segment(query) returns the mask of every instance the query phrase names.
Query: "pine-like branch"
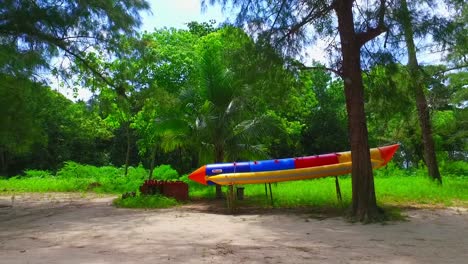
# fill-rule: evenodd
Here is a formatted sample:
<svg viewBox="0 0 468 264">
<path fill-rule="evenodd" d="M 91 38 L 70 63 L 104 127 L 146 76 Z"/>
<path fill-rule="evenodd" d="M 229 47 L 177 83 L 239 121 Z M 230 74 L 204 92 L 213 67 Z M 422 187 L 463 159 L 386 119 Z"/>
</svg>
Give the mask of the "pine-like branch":
<svg viewBox="0 0 468 264">
<path fill-rule="evenodd" d="M 384 20 L 385 14 L 385 8 L 386 0 L 380 0 L 380 5 L 378 15 L 378 23 L 376 27 L 369 27 L 366 31 L 358 33 L 357 34 L 357 41 L 359 45 L 359 47 L 361 47 L 369 41 L 373 39 L 382 33 L 387 31 L 388 29 L 385 24 Z"/>
</svg>

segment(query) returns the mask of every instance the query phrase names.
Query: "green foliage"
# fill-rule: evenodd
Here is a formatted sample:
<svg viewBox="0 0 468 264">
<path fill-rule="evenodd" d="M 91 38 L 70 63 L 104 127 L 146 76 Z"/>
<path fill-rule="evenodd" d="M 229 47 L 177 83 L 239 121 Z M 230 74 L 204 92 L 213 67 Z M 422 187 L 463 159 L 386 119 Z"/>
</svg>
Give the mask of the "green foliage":
<svg viewBox="0 0 468 264">
<path fill-rule="evenodd" d="M 46 171 L 34 170 L 27 170 L 24 176 L 20 176 L 14 177 L 8 180 L 4 180 L 3 191 L 14 192 L 48 192 L 52 191 L 61 192 L 67 192 L 78 191 L 82 192 L 89 191 L 94 191 L 100 193 L 122 193 L 136 191 L 147 177 L 148 173 L 142 166 L 134 167 L 130 167 L 127 176 L 124 175 L 124 169 L 109 166 L 97 167 L 89 165 L 84 165 L 69 161 L 65 163 L 63 167 L 57 171 L 55 176 Z M 170 171 L 170 168 L 166 168 L 166 171 Z"/>
<path fill-rule="evenodd" d="M 16 78 L 11 76 L 0 73 L 0 152 L 7 152 L 14 155 L 28 153 L 34 145 L 42 145 L 46 144 L 46 135 L 41 127 L 41 120 L 36 118 L 35 114 L 42 109 L 43 105 L 37 102 L 37 99 L 46 96 L 46 88 L 40 84 L 21 77 Z"/>
<path fill-rule="evenodd" d="M 195 96 L 186 98 L 188 109 L 191 136 L 190 140 L 195 143 L 189 144 L 199 152 L 199 157 L 202 161 L 207 162 L 244 159 L 256 157 L 262 154 L 261 135 L 267 132 L 264 128 L 268 118 L 261 109 L 256 108 L 254 104 L 249 104 L 257 86 L 251 84 L 247 76 L 243 73 L 248 72 L 249 67 L 242 63 L 249 64 L 245 54 L 252 44 L 252 40 L 242 31 L 236 28 L 226 27 L 202 37 L 196 45 L 199 86 L 191 91 Z"/>
<path fill-rule="evenodd" d="M 0 180 L 0 191 L 9 193 L 26 192 L 82 192 L 87 191 L 87 187 L 92 181 L 81 179 L 73 179 L 53 178 L 54 177 L 43 178 L 33 177 L 29 178 L 13 177 L 9 179 L 4 179 Z"/>
<path fill-rule="evenodd" d="M 446 161 L 441 164 L 441 172 L 443 175 L 450 176 L 448 175 L 454 176 L 465 177 L 466 180 L 468 176 L 468 162 L 460 160 L 461 161 Z"/>
<path fill-rule="evenodd" d="M 161 208 L 165 208 L 174 207 L 180 204 L 174 199 L 159 195 L 140 195 L 133 197 L 128 197 L 123 199 L 121 198 L 117 198 L 112 203 L 118 207 L 127 208 L 141 208 L 150 209 Z"/>
<path fill-rule="evenodd" d="M 57 171 L 56 176 L 47 171 L 35 170 L 27 170 L 24 175 L 17 176 L 3 181 L 4 185 L 1 186 L 5 189 L 0 191 L 17 192 L 42 192 L 55 191 L 59 192 L 82 191 L 94 191 L 100 193 L 123 193 L 137 191 L 147 178 L 148 172 L 141 165 L 137 167 L 130 167 L 127 176 L 124 175 L 124 168 L 119 168 L 108 166 L 97 167 L 89 165 L 84 165 L 74 162 L 69 161 L 64 163 L 63 167 Z M 154 172 L 157 180 L 175 180 L 179 178 L 179 174 L 168 165 L 162 165 L 156 168 Z"/>
<path fill-rule="evenodd" d="M 82 3 L 83 12 L 92 17 L 66 13 L 57 15 L 58 21 L 51 21 L 51 14 L 64 9 L 71 1 L 54 2 L 38 1 L 38 10 L 26 2 L 18 4 L 18 14 L 22 15 L 29 9 L 32 17 L 17 25 L 27 25 L 35 21 L 42 26 L 38 32 L 24 32 L 23 46 L 12 40 L 16 36 L 1 33 L 0 66 L 0 165 L 4 175 L 14 175 L 29 167 L 25 178 L 51 178 L 33 169 L 58 171 L 56 179 L 77 179 L 79 188 L 83 190 L 96 181 L 102 185 L 93 187 L 96 191 L 117 192 L 113 186 L 120 190 L 134 189 L 138 180 L 144 179 L 145 172 L 142 166 L 131 168 L 129 178 L 122 178 L 121 169 L 80 165 L 76 163 L 100 166 L 111 164 L 118 166 L 127 162 L 135 166 L 141 162 L 149 169 L 156 164 L 171 164 L 178 172 L 185 173 L 202 164 L 214 161 L 260 159 L 269 156 L 280 158 L 325 153 L 349 149 L 343 82 L 333 78 L 323 65 L 314 64 L 308 68 L 296 60 L 279 56 L 288 47 L 279 48 L 262 37 L 280 38 L 292 24 L 298 23 L 294 14 L 285 12 L 303 5 L 305 11 L 314 6 L 325 8 L 329 3 L 287 2 L 278 15 L 277 25 L 286 25 L 252 39 L 242 29 L 230 26 L 215 28 L 213 23 L 190 22 L 188 30 L 162 29 L 137 35 L 132 34 L 131 29 L 138 24 L 137 11 L 147 8 L 146 2 L 121 1 L 113 6 L 107 1 Z M 408 167 L 421 166 L 423 156 L 415 105 L 408 88 L 412 81 L 405 66 L 393 64 L 375 66 L 363 76 L 366 86 L 366 110 L 371 146 L 397 142 L 403 144 L 395 160 Z M 425 83 L 431 112 L 438 155 L 447 174 L 464 174 L 463 163 L 450 163 L 455 160 L 466 160 L 467 143 L 466 70 L 445 74 L 446 66 L 424 67 Z M 67 76 L 72 85 L 88 88 L 97 94 L 88 102 L 71 102 L 60 94 L 29 78 L 40 65 L 47 65 L 51 57 L 60 55 L 58 48 L 65 52 L 65 56 L 75 57 L 68 52 L 75 51 L 84 60 L 72 61 L 71 68 L 77 75 Z M 55 25 L 60 29 L 68 22 L 72 24 L 67 26 L 97 37 L 96 42 L 105 41 L 104 51 L 94 47 L 93 52 L 82 53 L 79 39 L 66 38 L 63 47 L 44 39 L 32 40 L 27 36 L 42 33 L 55 35 L 50 29 Z M 310 22 L 324 35 L 337 32 L 329 31 L 335 24 L 326 17 Z M 176 179 L 178 174 L 168 168 L 155 171 L 157 179 Z M 7 16 L 16 10 L 5 8 L 0 11 L 8 17 L 0 28 L 12 27 L 9 22 L 18 18 Z M 304 28 L 286 38 L 293 42 L 303 38 Z M 465 6 L 456 12 L 458 24 L 464 19 L 466 11 Z M 245 15 L 258 8 L 263 8 L 260 0 Z M 110 18 L 109 24 L 97 18 L 97 14 Z M 34 16 L 41 10 L 45 12 L 43 21 Z M 69 159 L 78 163 L 67 162 L 59 171 L 60 165 Z M 325 14 L 333 15 L 333 9 L 326 9 Z M 266 9 L 277 8 L 281 5 L 268 5 Z M 117 34 L 119 28 L 129 34 Z M 65 22 L 67 15 L 76 19 Z M 457 53 L 465 47 L 457 46 Z M 93 29 L 104 29 L 100 34 Z M 75 24 L 78 20 L 86 24 Z"/>
<path fill-rule="evenodd" d="M 305 127 L 302 132 L 302 146 L 306 155 L 328 153 L 326 152 L 342 151 L 349 148 L 348 137 L 348 120 L 345 107 L 345 99 L 343 89 L 343 83 L 340 81 L 332 81 L 331 75 L 323 70 L 316 70 L 312 72 L 304 73 L 302 77 L 306 85 L 314 93 L 317 102 L 315 106 L 308 111 L 310 111 L 305 122 Z"/>
<path fill-rule="evenodd" d="M 2 1 L 2 7 L 0 11 L 0 15 L 3 19 L 0 28 L 1 47 L 0 72 L 15 75 L 20 74 L 30 77 L 38 66 L 49 66 L 50 70 L 56 67 L 49 64 L 51 58 L 60 54 L 59 50 L 72 61 L 76 60 L 89 66 L 85 58 L 84 51 L 92 45 L 96 48 L 100 46 L 110 50 L 116 39 L 121 33 L 132 34 L 134 30 L 140 23 L 140 17 L 138 12 L 149 8 L 149 4 L 145 1 L 126 0 L 117 2 L 111 0 L 75 2 L 70 0 L 64 1 L 49 1 L 40 0 L 36 1 Z"/>
<path fill-rule="evenodd" d="M 272 184 L 272 189 L 275 207 L 297 208 L 298 207 L 324 207 L 343 208 L 349 205 L 351 200 L 351 186 L 349 176 L 340 181 L 344 204 L 340 204 L 336 198 L 335 187 L 333 178 L 305 181 L 284 182 L 282 183 Z M 245 186 L 245 192 L 246 199 L 252 198 L 264 206 L 271 206 L 265 196 L 265 189 L 264 185 L 260 184 L 259 185 Z"/>
<path fill-rule="evenodd" d="M 57 171 L 56 176 L 62 178 L 94 178 L 96 179 L 102 176 L 114 178 L 120 174 L 119 169 L 109 166 L 101 167 L 97 167 L 89 165 L 83 165 L 72 161 L 68 161 L 64 163 L 62 168 Z"/>
<path fill-rule="evenodd" d="M 401 169 L 393 162 L 386 167 L 375 171 L 375 181 L 377 200 L 384 206 L 396 206 L 400 207 L 413 206 L 468 206 L 468 182 L 466 177 L 468 170 L 468 163 L 460 161 L 442 165 L 442 174 L 446 177 L 442 186 L 430 181 L 425 168 L 407 170 Z M 135 168 L 131 167 L 127 177 L 123 176 L 123 169 L 111 167 L 96 167 L 69 162 L 54 176 L 46 171 L 28 170 L 26 175 L 0 180 L 0 192 L 79 192 L 94 191 L 100 193 L 113 193 L 118 194 L 136 191 L 147 177 L 147 171 L 140 167 Z M 349 176 L 341 176 L 340 182 L 344 203 L 340 205 L 336 198 L 334 178 L 326 178 L 314 180 L 285 182 L 272 185 L 275 207 L 346 208 L 351 202 L 351 180 Z M 136 208 L 159 208 L 177 205 L 176 200 L 157 196 L 139 196 L 116 200 L 117 206 Z M 240 204 L 270 207 L 270 202 L 265 198 L 264 185 L 245 185 L 245 201 Z M 215 198 L 214 188 L 202 185 L 189 180 L 185 174 L 178 179 L 189 183 L 190 196 L 192 199 L 207 198 Z M 177 178 L 176 174 L 168 165 L 158 167 L 161 175 L 171 175 L 171 179 Z"/>
<path fill-rule="evenodd" d="M 161 165 L 157 167 L 156 167 L 153 172 L 154 176 L 154 179 L 159 180 L 177 180 L 179 177 L 179 175 L 177 171 L 173 169 L 170 165 Z"/>
<path fill-rule="evenodd" d="M 102 152 L 96 151 L 98 144 L 111 138 L 113 134 L 103 122 L 95 109 L 90 107 L 83 102 L 74 103 L 66 98 L 61 94 L 39 83 L 22 78 L 15 78 L 0 74 L 0 124 L 0 155 L 4 157 L 0 165 L 0 170 L 4 170 L 6 174 L 10 172 L 9 167 L 45 168 L 55 170 L 62 161 L 73 160 L 84 163 L 99 164 L 106 163 L 106 157 Z"/>
<path fill-rule="evenodd" d="M 407 170 L 401 169 L 391 162 L 390 166 L 375 171 L 375 184 L 377 200 L 382 207 L 394 206 L 405 208 L 409 206 L 435 207 L 452 206 L 468 206 L 468 195 L 466 191 L 468 187 L 467 174 L 446 175 L 443 187 L 428 179 L 426 168 Z M 342 175 L 339 179 L 344 204 L 339 203 L 336 197 L 335 182 L 333 177 L 320 179 L 301 181 L 283 182 L 272 185 L 274 207 L 289 208 L 305 207 L 322 208 L 347 208 L 351 202 L 351 177 Z M 250 205 L 270 207 L 270 202 L 265 196 L 265 188 L 263 184 L 245 185 L 245 201 L 241 201 L 239 206 Z M 213 197 L 213 188 L 204 186 L 198 185 L 190 185 L 190 194 L 192 198 Z M 457 165 L 466 169 L 467 163 Z"/>
<path fill-rule="evenodd" d="M 432 35 L 435 41 L 439 43 L 448 51 L 446 59 L 457 65 L 466 67 L 467 60 L 466 59 L 466 54 L 468 54 L 468 33 L 468 29 L 466 26 L 468 22 L 468 6 L 465 1 L 451 0 L 453 1 L 446 1 L 448 9 L 448 13 L 450 14 L 450 19 L 441 19 L 443 23 L 438 23 L 434 26 Z"/>
</svg>

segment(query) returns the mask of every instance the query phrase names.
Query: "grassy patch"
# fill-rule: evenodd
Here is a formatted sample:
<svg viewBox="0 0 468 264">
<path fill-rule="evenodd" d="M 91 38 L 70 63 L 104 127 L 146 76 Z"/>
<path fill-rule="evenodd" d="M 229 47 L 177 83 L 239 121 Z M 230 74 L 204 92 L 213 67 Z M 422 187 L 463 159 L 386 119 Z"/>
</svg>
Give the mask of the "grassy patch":
<svg viewBox="0 0 468 264">
<path fill-rule="evenodd" d="M 128 197 L 124 199 L 120 198 L 115 199 L 113 203 L 115 206 L 125 208 L 167 208 L 175 206 L 180 204 L 174 199 L 159 195 L 139 195 L 134 197 Z"/>
<path fill-rule="evenodd" d="M 396 170 L 392 172 L 387 171 L 377 172 L 375 178 L 375 187 L 378 203 L 382 208 L 395 207 L 403 208 L 408 207 L 438 207 L 455 206 L 468 207 L 468 177 L 444 177 L 442 187 L 418 172 L 410 171 Z M 341 176 L 339 180 L 343 199 L 342 203 L 338 202 L 335 187 L 335 181 L 333 177 L 320 179 L 277 183 L 272 185 L 274 205 L 265 194 L 265 188 L 264 184 L 244 185 L 245 201 L 240 201 L 239 205 L 251 206 L 293 208 L 303 207 L 326 208 L 347 208 L 351 203 L 351 176 Z M 214 196 L 214 186 L 206 186 L 194 184 L 190 184 L 190 191 L 191 197 L 200 198 L 210 198 Z"/>
<path fill-rule="evenodd" d="M 335 186 L 335 182 L 333 178 L 326 178 L 324 179 L 302 181 L 284 182 L 271 185 L 273 197 L 273 206 L 265 193 L 265 185 L 260 184 L 256 185 L 246 185 L 244 193 L 247 200 L 251 199 L 264 206 L 283 207 L 287 208 L 308 207 L 336 208 L 345 207 L 348 205 L 351 199 L 350 182 L 349 180 L 344 180 L 341 187 L 342 189 L 343 203 L 339 203 L 336 197 Z"/>
<path fill-rule="evenodd" d="M 0 193 L 49 192 L 89 192 L 119 194 L 129 192 L 135 192 L 147 177 L 148 173 L 143 167 L 130 167 L 128 175 L 124 176 L 123 169 L 108 166 L 102 167 L 97 167 L 69 162 L 54 175 L 49 172 L 33 170 L 27 171 L 23 175 L 7 179 L 0 179 Z M 452 206 L 468 207 L 468 176 L 452 174 L 443 175 L 443 185 L 441 186 L 429 179 L 425 169 L 413 170 L 403 170 L 391 165 L 386 168 L 375 171 L 375 187 L 378 203 L 383 208 L 402 208 L 411 207 L 436 208 Z M 320 210 L 335 210 L 342 211 L 351 204 L 351 176 L 340 176 L 340 180 L 343 202 L 338 202 L 335 190 L 335 181 L 334 177 L 312 180 L 285 182 L 272 184 L 273 200 L 273 206 L 265 194 L 265 188 L 264 184 L 245 185 L 244 195 L 246 200 L 238 202 L 239 206 L 272 208 L 314 208 Z M 188 182 L 189 186 L 190 197 L 194 199 L 213 199 L 215 195 L 215 186 L 205 186 L 188 180 L 186 174 L 179 179 Z M 141 198 L 129 198 L 117 203 L 130 203 L 126 207 L 130 207 L 134 199 L 135 208 L 160 208 L 154 207 L 137 206 L 138 204 L 153 203 L 160 198 Z M 178 176 L 168 166 L 160 166 L 156 177 L 174 178 Z M 145 199 L 149 199 L 148 203 Z"/>
<path fill-rule="evenodd" d="M 84 165 L 73 162 L 68 162 L 54 175 L 46 171 L 29 170 L 25 171 L 24 175 L 20 175 L 7 179 L 0 179 L 0 192 L 4 192 L 8 193 L 15 192 L 86 192 L 92 191 L 98 193 L 123 193 L 132 191 L 136 191 L 147 177 L 148 173 L 142 166 L 136 167 L 130 167 L 127 176 L 125 176 L 123 168 L 118 168 L 110 166 L 97 167 L 88 165 Z"/>
</svg>

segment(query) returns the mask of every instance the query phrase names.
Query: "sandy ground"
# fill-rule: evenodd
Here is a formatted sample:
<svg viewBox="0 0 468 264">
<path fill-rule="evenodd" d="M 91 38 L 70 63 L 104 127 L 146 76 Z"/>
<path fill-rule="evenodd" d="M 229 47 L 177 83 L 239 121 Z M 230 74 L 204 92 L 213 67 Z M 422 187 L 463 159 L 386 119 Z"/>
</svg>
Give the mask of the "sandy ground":
<svg viewBox="0 0 468 264">
<path fill-rule="evenodd" d="M 172 209 L 146 210 L 119 209 L 111 206 L 112 197 L 82 196 L 78 194 L 30 194 L 15 197 L 14 201 L 8 196 L 0 197 L 0 263 L 185 263 L 467 263 L 468 255 L 468 213 L 466 209 L 454 208 L 434 210 L 409 210 L 405 212 L 408 216 L 407 221 L 365 225 L 348 222 L 342 218 L 329 218 L 321 220 L 308 214 L 288 210 L 259 212 L 246 214 L 229 215 L 200 203 Z"/>
</svg>

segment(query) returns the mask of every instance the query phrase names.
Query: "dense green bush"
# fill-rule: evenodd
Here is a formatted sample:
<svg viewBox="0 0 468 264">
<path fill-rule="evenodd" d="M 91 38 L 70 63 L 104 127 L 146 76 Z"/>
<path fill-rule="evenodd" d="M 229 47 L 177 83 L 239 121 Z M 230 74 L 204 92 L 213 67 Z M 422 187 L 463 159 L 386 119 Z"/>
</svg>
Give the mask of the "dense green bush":
<svg viewBox="0 0 468 264">
<path fill-rule="evenodd" d="M 137 167 L 129 167 L 127 176 L 124 175 L 124 170 L 119 168 L 120 174 L 110 177 L 103 172 L 102 176 L 96 181 L 102 185 L 94 189 L 98 192 L 115 193 L 122 193 L 127 192 L 136 191 L 148 176 L 148 172 L 141 164 Z"/>
<path fill-rule="evenodd" d="M 62 168 L 56 172 L 57 177 L 66 178 L 93 178 L 97 179 L 104 176 L 110 178 L 119 176 L 122 174 L 122 170 L 118 168 L 110 166 L 97 167 L 90 165 L 85 165 L 81 164 L 71 161 L 67 161 Z"/>
<path fill-rule="evenodd" d="M 468 176 L 468 162 L 464 161 L 454 161 L 450 162 L 445 162 L 441 165 L 441 169 L 443 176 L 455 175 L 462 176 Z"/>
<path fill-rule="evenodd" d="M 191 183 L 195 183 L 188 178 L 188 174 L 183 174 L 185 175 L 180 176 L 178 180 L 182 181 L 190 185 Z"/>
<path fill-rule="evenodd" d="M 97 167 L 90 165 L 85 165 L 70 161 L 64 163 L 64 166 L 57 171 L 56 176 L 47 171 L 35 170 L 29 170 L 25 171 L 24 175 L 13 177 L 8 180 L 2 180 L 2 187 L 1 191 L 18 191 L 25 192 L 30 191 L 37 192 L 60 191 L 68 192 L 69 191 L 93 191 L 101 193 L 122 193 L 136 191 L 148 176 L 148 172 L 141 164 L 137 167 L 129 167 L 127 176 L 124 175 L 124 169 L 110 166 Z M 169 180 L 178 179 L 179 176 L 176 171 L 168 165 L 162 165 L 154 170 L 164 180 Z"/>
<path fill-rule="evenodd" d="M 161 165 L 157 167 L 153 170 L 154 179 L 159 180 L 177 180 L 179 177 L 179 175 L 177 171 L 173 169 L 170 165 Z"/>
</svg>

